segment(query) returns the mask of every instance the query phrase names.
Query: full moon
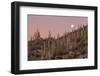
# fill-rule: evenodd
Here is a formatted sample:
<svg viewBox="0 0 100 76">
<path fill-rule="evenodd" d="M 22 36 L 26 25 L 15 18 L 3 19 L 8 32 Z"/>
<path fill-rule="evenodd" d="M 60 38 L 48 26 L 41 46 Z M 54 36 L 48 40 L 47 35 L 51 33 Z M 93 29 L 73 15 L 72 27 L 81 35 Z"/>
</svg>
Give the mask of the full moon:
<svg viewBox="0 0 100 76">
<path fill-rule="evenodd" d="M 75 25 L 71 24 L 71 28 L 74 28 L 74 26 Z"/>
</svg>

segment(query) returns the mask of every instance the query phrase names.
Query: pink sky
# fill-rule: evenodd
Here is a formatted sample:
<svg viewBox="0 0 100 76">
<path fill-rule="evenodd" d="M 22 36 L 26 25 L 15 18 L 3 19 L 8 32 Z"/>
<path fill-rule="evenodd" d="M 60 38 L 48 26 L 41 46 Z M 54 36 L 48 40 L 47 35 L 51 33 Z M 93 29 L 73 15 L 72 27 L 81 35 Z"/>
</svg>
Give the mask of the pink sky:
<svg viewBox="0 0 100 76">
<path fill-rule="evenodd" d="M 47 16 L 43 15 L 28 15 L 28 41 L 31 37 L 31 35 L 32 37 L 37 29 L 38 29 L 41 35 L 41 37 L 45 38 L 46 37 L 48 36 L 48 32 L 50 31 L 52 35 L 53 36 L 57 36 L 58 32 L 61 36 L 65 31 L 67 32 L 72 31 L 72 30 L 71 26 L 74 25 L 73 29 L 77 29 L 80 25 L 81 27 L 83 23 L 84 25 L 88 24 L 88 18 L 86 17 L 72 16 L 55 16 L 45 15 Z"/>
</svg>

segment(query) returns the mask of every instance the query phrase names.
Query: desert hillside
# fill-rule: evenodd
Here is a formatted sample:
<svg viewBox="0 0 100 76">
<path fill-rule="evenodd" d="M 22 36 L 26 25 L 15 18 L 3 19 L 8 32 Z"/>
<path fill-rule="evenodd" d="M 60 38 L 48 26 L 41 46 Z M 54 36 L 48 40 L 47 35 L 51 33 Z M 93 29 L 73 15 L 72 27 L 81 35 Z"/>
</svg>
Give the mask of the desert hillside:
<svg viewBox="0 0 100 76">
<path fill-rule="evenodd" d="M 73 30 L 70 32 L 64 32 L 64 33 L 61 37 L 58 33 L 57 37 L 52 37 L 51 33 L 49 31 L 48 37 L 46 38 L 42 38 L 40 34 L 39 29 L 35 34 L 31 39 L 31 40 L 28 41 L 28 60 L 44 60 L 59 59 L 72 59 L 87 58 L 88 56 L 88 48 L 87 50 L 88 44 L 88 27 L 87 25 L 85 26 L 79 27 L 78 29 L 74 30 Z"/>
</svg>

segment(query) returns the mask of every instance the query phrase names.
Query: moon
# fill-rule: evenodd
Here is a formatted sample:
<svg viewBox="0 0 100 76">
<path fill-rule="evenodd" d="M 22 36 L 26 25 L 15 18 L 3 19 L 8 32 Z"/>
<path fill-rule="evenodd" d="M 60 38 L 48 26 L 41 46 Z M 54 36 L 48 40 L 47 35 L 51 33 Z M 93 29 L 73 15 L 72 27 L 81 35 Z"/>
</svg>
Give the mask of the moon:
<svg viewBox="0 0 100 76">
<path fill-rule="evenodd" d="M 71 28 L 74 28 L 74 26 L 75 25 L 71 24 Z"/>
</svg>

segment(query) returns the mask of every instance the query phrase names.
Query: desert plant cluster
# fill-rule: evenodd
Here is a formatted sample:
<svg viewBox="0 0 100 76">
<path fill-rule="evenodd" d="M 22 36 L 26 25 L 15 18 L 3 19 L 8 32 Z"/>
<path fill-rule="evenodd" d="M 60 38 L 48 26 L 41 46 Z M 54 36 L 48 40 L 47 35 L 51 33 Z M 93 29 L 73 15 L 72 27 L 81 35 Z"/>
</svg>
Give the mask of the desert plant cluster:
<svg viewBox="0 0 100 76">
<path fill-rule="evenodd" d="M 30 40 L 28 40 L 28 58 L 29 62 L 31 60 L 51 60 L 55 59 L 53 60 L 58 59 L 78 59 L 83 58 L 83 59 L 88 57 L 88 26 L 86 25 L 82 25 L 82 26 L 75 30 L 73 30 L 69 32 L 67 32 L 65 31 L 61 37 L 58 32 L 58 35 L 56 37 L 52 37 L 52 36 L 51 32 L 48 32 L 48 37 L 46 38 L 42 38 L 40 33 L 38 29 L 33 36 L 32 36 Z"/>
</svg>

